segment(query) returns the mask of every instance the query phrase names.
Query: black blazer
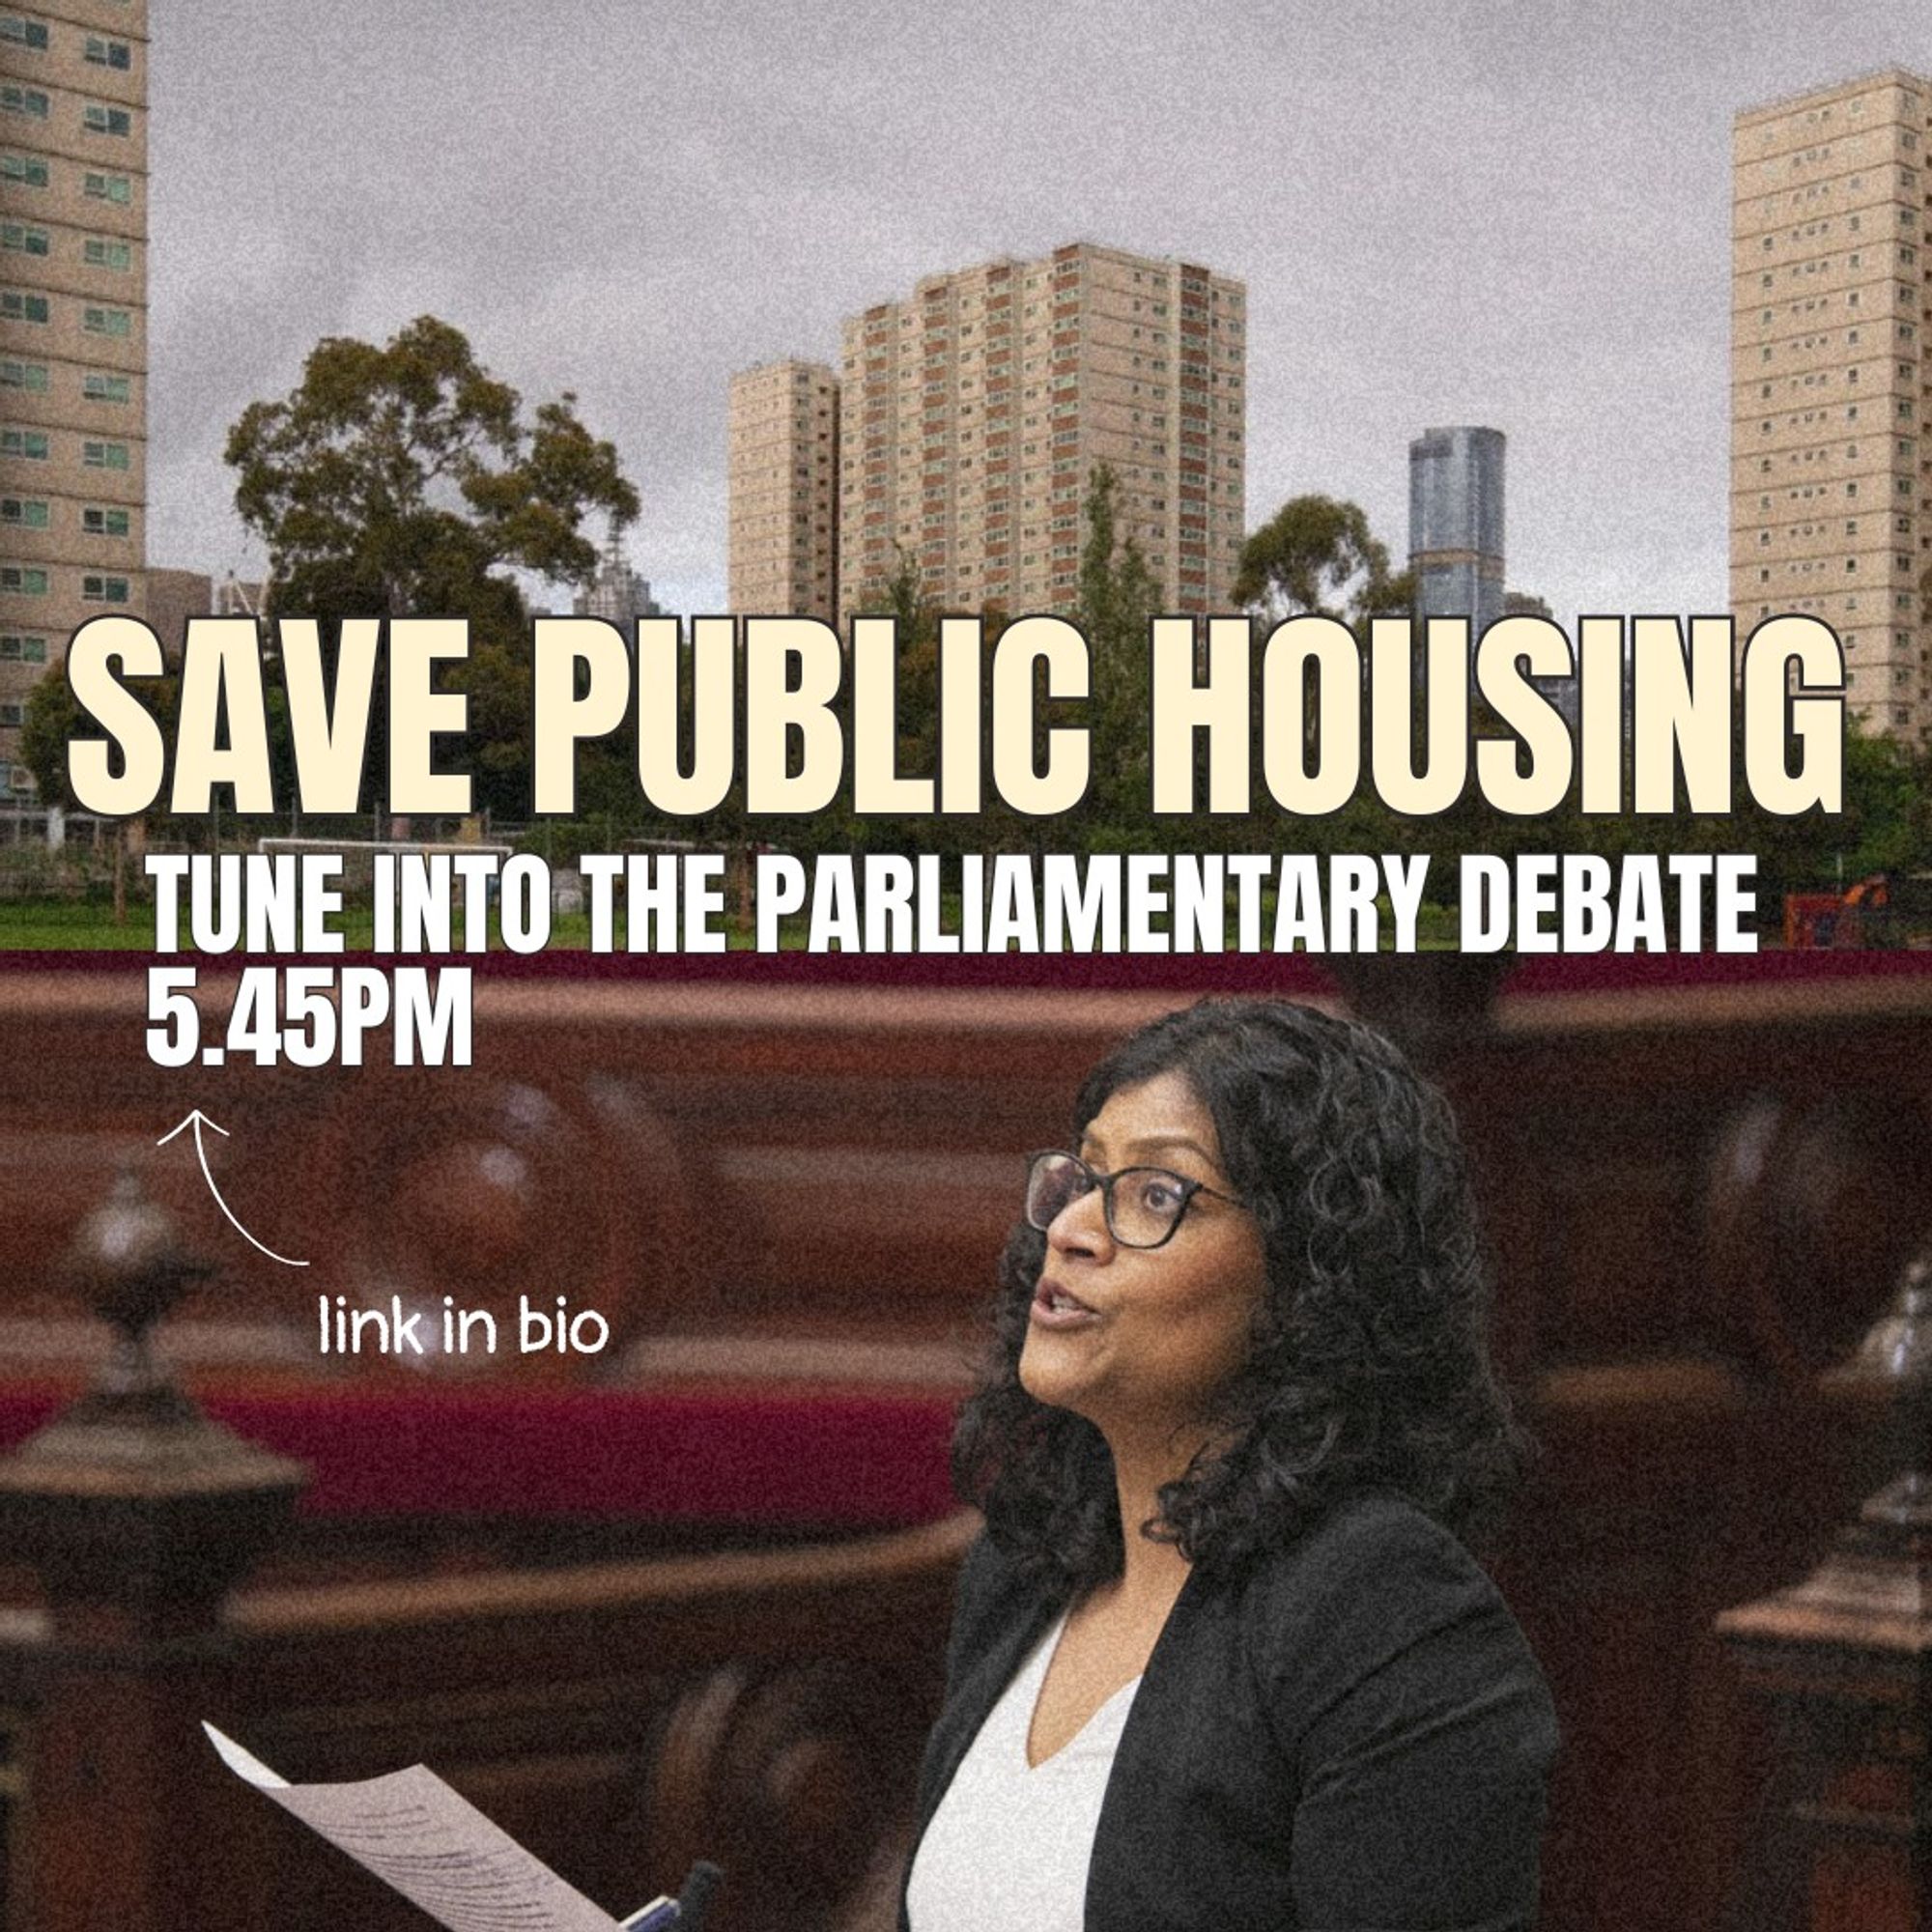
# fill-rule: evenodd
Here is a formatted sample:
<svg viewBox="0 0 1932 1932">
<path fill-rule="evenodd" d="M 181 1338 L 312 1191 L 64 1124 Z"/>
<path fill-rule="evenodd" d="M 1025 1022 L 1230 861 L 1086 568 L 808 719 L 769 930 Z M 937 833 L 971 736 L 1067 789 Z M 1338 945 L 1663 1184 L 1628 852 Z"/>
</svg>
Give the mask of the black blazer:
<svg viewBox="0 0 1932 1932">
<path fill-rule="evenodd" d="M 1232 1581 L 1191 1572 L 1153 1650 L 1122 1733 L 1099 1814 L 1085 1897 L 1087 1932 L 1518 1932 L 1534 1925 L 1547 1776 L 1557 1739 L 1548 1686 L 1496 1589 L 1458 1541 L 1404 1499 L 1369 1494 L 1339 1505 L 1290 1547 L 1264 1554 Z M 963 1568 L 949 1653 L 947 1695 L 922 1765 L 915 1844 L 994 1702 L 1065 1603 L 1022 1582 L 1009 1560 L 982 1536 Z"/>
</svg>

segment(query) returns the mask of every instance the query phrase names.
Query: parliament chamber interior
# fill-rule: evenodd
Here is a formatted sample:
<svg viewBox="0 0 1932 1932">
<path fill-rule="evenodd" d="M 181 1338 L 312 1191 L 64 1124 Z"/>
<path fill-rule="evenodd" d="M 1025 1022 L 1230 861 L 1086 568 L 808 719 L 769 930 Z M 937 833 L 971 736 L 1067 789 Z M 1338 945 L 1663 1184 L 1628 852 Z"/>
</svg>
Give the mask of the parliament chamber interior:
<svg viewBox="0 0 1932 1932">
<path fill-rule="evenodd" d="M 1080 1076 L 1122 1033 L 1203 993 L 1269 990 L 1355 1012 L 1392 1033 L 1452 1098 L 1471 1158 L 1494 1267 L 1496 1357 L 1540 1451 L 1509 1520 L 1481 1552 L 1543 1662 L 1562 1729 L 1543 1865 L 1546 1932 L 1683 1932 L 1715 1926 L 1874 1932 L 1932 1924 L 1926 1663 L 1932 1653 L 1932 954 L 1814 953 L 1746 958 L 1232 960 L 977 961 L 898 974 L 786 958 L 704 977 L 689 961 L 494 962 L 479 970 L 471 1067 L 156 1067 L 146 1054 L 143 973 L 68 956 L 0 968 L 0 1919 L 4 1932 L 404 1932 L 428 1920 L 223 1769 L 200 1730 L 206 1718 L 294 1780 L 352 1780 L 425 1762 L 604 1909 L 621 1914 L 714 1860 L 716 1932 L 853 1932 L 895 1925 L 922 1740 L 938 1705 L 952 1582 L 977 1524 L 952 1499 L 946 1453 L 1030 1150 L 1062 1143 Z M 118 1212 L 166 1238 L 138 1308 L 114 1264 Z M 194 1107 L 219 1125 L 196 1148 L 169 1131 Z"/>
</svg>

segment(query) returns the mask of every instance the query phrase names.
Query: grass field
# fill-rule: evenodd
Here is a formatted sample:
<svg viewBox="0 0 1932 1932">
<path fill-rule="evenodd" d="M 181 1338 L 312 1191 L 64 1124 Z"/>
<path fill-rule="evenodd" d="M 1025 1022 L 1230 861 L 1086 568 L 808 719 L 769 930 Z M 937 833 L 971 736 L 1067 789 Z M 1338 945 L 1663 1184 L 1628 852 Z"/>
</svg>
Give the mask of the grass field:
<svg viewBox="0 0 1932 1932">
<path fill-rule="evenodd" d="M 154 942 L 152 912 L 147 906 L 130 907 L 126 924 L 115 924 L 110 906 L 69 902 L 0 903 L 0 950 L 151 950 Z"/>
</svg>

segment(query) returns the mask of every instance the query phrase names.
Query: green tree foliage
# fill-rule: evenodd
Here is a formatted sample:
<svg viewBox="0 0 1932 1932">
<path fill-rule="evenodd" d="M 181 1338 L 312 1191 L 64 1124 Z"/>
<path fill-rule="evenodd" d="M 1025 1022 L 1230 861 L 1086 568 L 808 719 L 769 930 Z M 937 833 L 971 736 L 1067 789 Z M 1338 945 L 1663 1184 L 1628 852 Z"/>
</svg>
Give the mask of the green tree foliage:
<svg viewBox="0 0 1932 1932">
<path fill-rule="evenodd" d="M 925 582 L 916 553 L 900 544 L 894 573 L 867 601 L 866 613 L 889 615 L 895 622 L 898 650 L 895 718 L 902 771 L 931 771 L 936 738 L 938 695 L 938 643 L 942 611 Z"/>
<path fill-rule="evenodd" d="M 1392 572 L 1388 548 L 1374 536 L 1359 505 L 1318 494 L 1291 497 L 1243 546 L 1234 594 L 1237 603 L 1272 622 L 1304 612 L 1334 616 L 1357 626 L 1373 614 L 1404 613 L 1412 602 L 1413 582 L 1409 572 Z"/>
<path fill-rule="evenodd" d="M 1736 849 L 1749 849 L 1758 855 L 1760 904 L 1768 916 L 1776 911 L 1786 892 L 1828 891 L 1876 872 L 1913 872 L 1932 867 L 1932 755 L 1891 737 L 1869 734 L 1854 723 L 1845 744 L 1845 811 L 1839 816 L 1814 811 L 1793 818 L 1776 818 L 1748 804 L 1739 815 Z"/>
<path fill-rule="evenodd" d="M 55 667 L 43 675 L 27 694 L 18 753 L 34 777 L 42 804 L 66 810 L 78 809 L 70 781 L 69 753 L 71 742 L 103 736 L 96 721 L 85 713 L 73 696 L 64 669 Z M 128 687 L 156 719 L 166 741 L 172 743 L 179 712 L 181 671 L 172 666 L 156 677 L 128 679 Z M 194 819 L 176 820 L 167 812 L 165 790 L 156 809 L 143 815 L 150 824 L 164 824 L 170 838 L 190 839 L 202 821 Z M 274 703 L 281 694 L 270 692 L 269 710 L 271 756 L 285 749 L 286 730 Z"/>
<path fill-rule="evenodd" d="M 40 678 L 27 696 L 18 747 L 20 759 L 34 776 L 41 801 L 51 809 L 71 810 L 75 804 L 69 779 L 68 749 L 71 739 L 82 734 L 83 717 L 65 675 L 56 669 Z"/>
<path fill-rule="evenodd" d="M 237 470 L 236 508 L 270 550 L 277 608 L 316 616 L 458 614 L 485 624 L 518 611 L 514 582 L 497 574 L 511 564 L 562 581 L 587 581 L 597 565 L 596 547 L 579 527 L 593 510 L 633 518 L 639 504 L 609 442 L 593 439 L 575 415 L 573 395 L 540 406 L 526 422 L 518 392 L 482 369 L 463 332 L 435 317 L 422 317 L 380 348 L 352 338 L 327 338 L 310 354 L 298 387 L 283 401 L 252 403 L 230 431 L 225 459 Z"/>
<path fill-rule="evenodd" d="M 897 644 L 895 721 L 898 772 L 937 780 L 941 755 L 939 640 L 945 608 L 924 577 L 917 552 L 899 544 L 893 573 L 868 584 L 859 598 L 855 614 L 892 618 Z M 835 827 L 832 814 L 821 814 L 815 825 L 796 828 L 796 843 L 828 850 L 838 845 L 917 854 L 935 853 L 955 858 L 960 852 L 1007 849 L 1019 841 L 1018 820 L 992 798 L 984 759 L 987 737 L 982 720 L 982 780 L 990 795 L 980 814 L 894 818 L 861 817 L 845 811 Z M 1009 618 L 998 604 L 981 611 L 982 668 Z M 840 812 L 850 800 L 849 787 L 840 800 Z"/>
<path fill-rule="evenodd" d="M 1160 611 L 1160 586 L 1132 534 L 1120 534 L 1121 484 L 1111 466 L 1103 463 L 1092 469 L 1083 507 L 1086 529 L 1082 548 L 1076 620 L 1096 652 L 1145 652 L 1148 621 Z"/>
<path fill-rule="evenodd" d="M 1088 639 L 1092 666 L 1091 736 L 1092 773 L 1086 812 L 1092 844 L 1143 844 L 1153 823 L 1147 818 L 1150 789 L 1151 622 L 1161 611 L 1160 585 L 1132 534 L 1120 532 L 1121 486 L 1113 468 L 1102 463 L 1092 470 L 1084 505 L 1085 529 L 1074 620 Z"/>
<path fill-rule="evenodd" d="M 514 570 L 564 582 L 586 582 L 596 569 L 597 549 L 582 527 L 597 512 L 625 523 L 638 513 L 638 494 L 621 473 L 613 446 L 586 431 L 568 393 L 526 413 L 517 391 L 483 369 L 459 328 L 425 315 L 380 347 L 347 337 L 325 338 L 309 355 L 300 384 L 286 399 L 250 404 L 229 433 L 225 459 L 237 472 L 236 508 L 270 552 L 274 614 L 313 616 L 328 625 L 350 616 L 457 615 L 470 624 L 471 658 L 451 671 L 451 684 L 473 692 L 478 715 L 472 722 L 481 801 L 520 813 L 528 803 L 528 616 Z"/>
<path fill-rule="evenodd" d="M 73 696 L 66 674 L 57 670 L 41 677 L 27 696 L 19 743 L 19 755 L 34 776 L 42 802 L 52 810 L 71 810 L 77 806 L 70 781 L 69 748 L 74 737 L 87 735 L 88 721 Z M 113 886 L 114 918 L 118 924 L 128 920 L 127 881 L 128 853 L 128 833 L 125 822 L 115 829 Z M 163 722 L 163 729 L 171 728 L 178 694 L 177 679 L 172 675 L 153 681 L 147 689 L 148 702 Z"/>
<path fill-rule="evenodd" d="M 1378 614 L 1408 615 L 1414 601 L 1414 577 L 1409 570 L 1393 571 L 1387 547 L 1371 532 L 1366 514 L 1356 503 L 1310 493 L 1289 499 L 1244 542 L 1234 590 L 1235 600 L 1268 627 L 1300 613 L 1328 615 L 1348 623 L 1366 643 L 1368 619 Z M 1350 803 L 1327 817 L 1288 819 L 1268 805 L 1264 824 L 1223 827 L 1224 842 L 1274 842 L 1288 849 L 1317 852 L 1404 850 L 1420 843 L 1376 799 L 1365 780 Z M 1315 705 L 1310 701 L 1308 758 L 1313 759 Z M 1262 756 L 1257 743 L 1254 768 L 1259 775 Z"/>
</svg>

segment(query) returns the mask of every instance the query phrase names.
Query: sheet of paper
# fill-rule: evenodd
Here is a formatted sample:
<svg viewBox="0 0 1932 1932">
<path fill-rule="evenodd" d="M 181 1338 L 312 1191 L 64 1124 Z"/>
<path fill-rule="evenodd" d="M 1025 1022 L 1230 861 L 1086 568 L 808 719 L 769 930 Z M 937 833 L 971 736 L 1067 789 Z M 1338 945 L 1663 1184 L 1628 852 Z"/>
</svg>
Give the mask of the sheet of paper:
<svg viewBox="0 0 1932 1932">
<path fill-rule="evenodd" d="M 291 1785 L 216 1728 L 204 1724 L 212 1743 L 232 1770 L 416 1904 L 448 1932 L 616 1932 L 617 1921 L 571 1887 L 422 1765 L 366 1780 L 333 1784 Z"/>
</svg>

